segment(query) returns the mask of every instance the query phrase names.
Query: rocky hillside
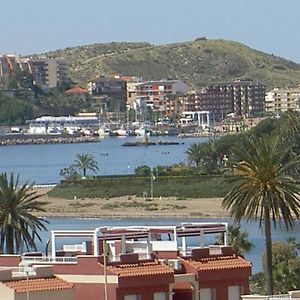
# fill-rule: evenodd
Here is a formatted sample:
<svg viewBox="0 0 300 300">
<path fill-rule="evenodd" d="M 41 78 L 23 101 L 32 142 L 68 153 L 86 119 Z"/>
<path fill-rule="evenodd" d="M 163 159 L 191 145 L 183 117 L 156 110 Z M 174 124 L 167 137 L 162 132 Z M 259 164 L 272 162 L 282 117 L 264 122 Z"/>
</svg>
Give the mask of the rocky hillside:
<svg viewBox="0 0 300 300">
<path fill-rule="evenodd" d="M 300 65 L 288 60 L 252 49 L 240 43 L 223 40 L 208 40 L 201 38 L 194 41 L 156 46 L 146 43 L 120 43 L 98 44 L 77 47 L 46 53 L 47 56 L 56 57 L 66 57 L 70 63 L 72 79 L 78 83 L 84 83 L 93 78 L 103 75 L 114 75 L 118 74 L 138 76 L 148 80 L 167 78 L 180 79 L 190 84 L 195 89 L 199 88 L 210 82 L 223 81 L 239 78 L 247 78 L 264 83 L 269 87 L 276 86 L 297 86 L 300 82 Z"/>
</svg>

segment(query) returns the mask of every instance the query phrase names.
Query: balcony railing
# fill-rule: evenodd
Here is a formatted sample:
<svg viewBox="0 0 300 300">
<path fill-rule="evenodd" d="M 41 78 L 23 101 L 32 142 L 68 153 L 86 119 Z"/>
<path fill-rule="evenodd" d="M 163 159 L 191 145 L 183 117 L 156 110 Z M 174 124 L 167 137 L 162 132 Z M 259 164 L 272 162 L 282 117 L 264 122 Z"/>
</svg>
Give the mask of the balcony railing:
<svg viewBox="0 0 300 300">
<path fill-rule="evenodd" d="M 75 263 L 77 262 L 77 258 L 75 257 L 57 257 L 55 258 L 47 256 L 22 256 L 21 258 L 22 262 L 41 263 Z"/>
</svg>

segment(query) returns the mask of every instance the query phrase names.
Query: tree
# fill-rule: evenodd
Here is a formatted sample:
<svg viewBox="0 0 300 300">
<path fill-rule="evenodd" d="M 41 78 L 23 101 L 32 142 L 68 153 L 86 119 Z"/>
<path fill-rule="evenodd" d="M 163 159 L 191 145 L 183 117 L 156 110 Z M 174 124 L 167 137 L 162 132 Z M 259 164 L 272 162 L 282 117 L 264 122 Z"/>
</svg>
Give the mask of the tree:
<svg viewBox="0 0 300 300">
<path fill-rule="evenodd" d="M 241 225 L 229 225 L 228 228 L 228 243 L 233 249 L 236 253 L 238 255 L 243 257 L 247 253 L 253 248 L 253 244 L 248 240 L 248 233 L 244 231 L 241 231 L 240 226 Z M 224 235 L 222 235 L 217 239 L 216 243 L 219 244 L 223 243 Z"/>
<path fill-rule="evenodd" d="M 202 154 L 201 152 L 202 148 L 200 143 L 198 144 L 194 143 L 186 150 L 185 154 L 186 153 L 188 161 L 190 164 L 195 163 L 197 167 L 199 167 L 202 159 Z"/>
<path fill-rule="evenodd" d="M 71 166 L 64 168 L 60 170 L 59 175 L 65 178 L 66 179 L 75 179 L 79 177 L 79 175 L 74 165 L 71 165 Z"/>
<path fill-rule="evenodd" d="M 76 159 L 77 158 L 74 162 L 73 166 L 78 169 L 82 172 L 83 177 L 86 177 L 87 171 L 88 170 L 95 172 L 99 170 L 97 162 L 92 154 L 88 154 L 80 153 L 76 155 Z"/>
<path fill-rule="evenodd" d="M 1 226 L 0 233 L 0 249 L 1 253 L 13 254 L 21 251 L 25 245 L 26 249 L 34 248 L 36 251 L 35 238 L 41 239 L 38 232 L 46 229 L 45 224 L 46 221 L 33 215 L 32 212 L 37 211 L 41 212 L 45 203 L 37 200 L 39 196 L 36 192 L 32 190 L 32 184 L 28 184 L 27 182 L 20 186 L 19 183 L 19 176 L 15 179 L 12 173 L 8 179 L 6 172 L 0 175 L 0 222 Z"/>
<path fill-rule="evenodd" d="M 214 171 L 215 171 L 217 166 L 220 159 L 219 154 L 216 149 L 215 146 L 215 140 L 210 139 L 206 142 L 202 143 L 195 144 L 197 143 L 192 144 L 186 151 L 188 162 L 191 164 L 195 163 L 197 168 L 201 168 L 206 174 L 210 174 Z"/>
<path fill-rule="evenodd" d="M 297 255 L 297 244 L 295 239 L 291 238 L 292 243 L 282 243 L 278 242 L 272 244 L 272 260 L 273 270 L 274 286 L 274 290 L 275 294 L 284 293 L 288 293 L 289 290 L 295 290 L 300 288 L 300 259 Z M 265 264 L 263 264 L 263 270 L 265 270 Z"/>
<path fill-rule="evenodd" d="M 251 136 L 244 140 L 243 144 L 233 150 L 237 162 L 232 162 L 233 174 L 226 180 L 235 185 L 224 198 L 222 204 L 225 209 L 229 210 L 232 217 L 239 223 L 242 218 L 251 219 L 259 219 L 259 226 L 264 228 L 265 241 L 266 245 L 266 277 L 267 293 L 272 295 L 273 291 L 272 262 L 272 255 L 271 220 L 276 228 L 277 222 L 283 221 L 287 229 L 293 227 L 294 223 L 294 217 L 299 220 L 300 212 L 300 204 L 299 197 L 300 189 L 299 182 L 290 175 L 288 175 L 290 169 L 296 165 L 299 165 L 299 156 L 290 157 L 291 145 L 282 145 L 282 137 L 266 136 L 259 138 Z"/>
<path fill-rule="evenodd" d="M 136 176 L 146 177 L 147 176 L 151 176 L 151 169 L 150 167 L 146 165 L 141 165 L 143 166 L 139 166 L 136 168 L 134 170 Z"/>
</svg>

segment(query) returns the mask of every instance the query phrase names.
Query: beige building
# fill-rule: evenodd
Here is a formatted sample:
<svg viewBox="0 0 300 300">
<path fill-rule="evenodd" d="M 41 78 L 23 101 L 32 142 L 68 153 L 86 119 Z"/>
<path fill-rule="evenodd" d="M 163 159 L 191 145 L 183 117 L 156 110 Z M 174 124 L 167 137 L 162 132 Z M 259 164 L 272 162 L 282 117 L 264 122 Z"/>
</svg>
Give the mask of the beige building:
<svg viewBox="0 0 300 300">
<path fill-rule="evenodd" d="M 286 89 L 276 88 L 266 93 L 265 102 L 265 111 L 268 113 L 275 114 L 279 114 L 282 112 L 289 110 L 299 110 L 300 98 L 300 87 L 292 89 Z"/>
<path fill-rule="evenodd" d="M 40 266 L 38 267 L 0 267 L 0 295 L 1 300 L 42 300 L 74 300 L 74 285 L 53 275 L 53 266 Z"/>
<path fill-rule="evenodd" d="M 44 89 L 56 87 L 58 85 L 69 83 L 68 68 L 68 63 L 65 59 L 61 58 L 54 59 L 50 58 L 40 58 L 36 59 L 31 59 L 30 63 L 31 65 L 32 74 L 34 83 Z"/>
</svg>

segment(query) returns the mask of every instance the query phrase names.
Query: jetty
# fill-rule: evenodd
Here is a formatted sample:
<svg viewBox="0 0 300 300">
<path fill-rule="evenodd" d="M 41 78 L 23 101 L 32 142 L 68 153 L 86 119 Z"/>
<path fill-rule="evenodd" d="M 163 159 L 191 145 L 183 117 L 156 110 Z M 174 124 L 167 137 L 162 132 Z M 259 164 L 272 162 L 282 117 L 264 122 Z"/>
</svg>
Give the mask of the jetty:
<svg viewBox="0 0 300 300">
<path fill-rule="evenodd" d="M 130 146 L 128 147 L 137 146 L 147 146 L 164 145 L 176 145 L 183 144 L 185 143 L 181 143 L 174 141 L 159 141 L 158 143 L 149 141 L 143 141 L 141 142 L 127 142 L 122 145 L 123 146 Z"/>
</svg>

